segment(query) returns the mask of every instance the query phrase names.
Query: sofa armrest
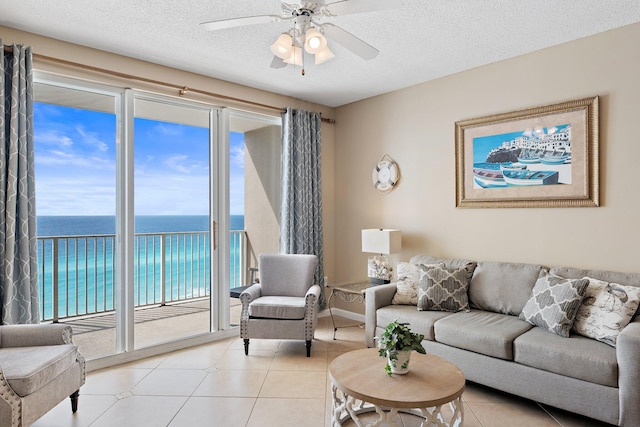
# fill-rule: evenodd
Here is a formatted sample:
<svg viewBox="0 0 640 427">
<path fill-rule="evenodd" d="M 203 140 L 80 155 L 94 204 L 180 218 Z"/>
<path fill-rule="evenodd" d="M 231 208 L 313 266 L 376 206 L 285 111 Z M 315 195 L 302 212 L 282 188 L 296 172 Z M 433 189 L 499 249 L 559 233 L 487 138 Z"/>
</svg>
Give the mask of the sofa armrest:
<svg viewBox="0 0 640 427">
<path fill-rule="evenodd" d="M 243 291 L 240 295 L 240 299 L 243 306 L 246 304 L 248 307 L 248 304 L 257 298 L 261 297 L 261 285 L 258 283 L 252 285 Z"/>
<path fill-rule="evenodd" d="M 321 293 L 321 289 L 319 285 L 312 285 L 308 290 L 305 296 L 306 299 L 313 295 L 315 296 L 315 300 L 318 301 L 320 297 Z"/>
<path fill-rule="evenodd" d="M 376 312 L 379 308 L 390 305 L 396 292 L 396 283 L 390 283 L 390 284 L 374 286 L 367 288 L 365 295 L 365 342 L 368 347 L 375 347 L 374 339 L 376 327 Z"/>
<path fill-rule="evenodd" d="M 625 426 L 637 425 L 638 420 L 640 420 L 640 387 L 637 386 L 640 384 L 640 318 L 636 318 L 636 320 L 627 325 L 621 332 L 617 338 L 616 355 L 619 369 L 618 373 L 620 412 L 618 425 Z"/>
<path fill-rule="evenodd" d="M 252 285 L 248 288 L 243 291 L 240 295 L 240 300 L 242 305 L 241 312 L 241 319 L 248 320 L 249 318 L 249 306 L 251 302 L 261 296 L 261 287 L 260 282 Z"/>
<path fill-rule="evenodd" d="M 0 342 L 2 348 L 17 347 L 46 346 L 51 345 L 72 344 L 72 330 L 71 326 L 62 324 L 38 324 L 34 325 L 4 325 L 0 327 Z"/>
</svg>

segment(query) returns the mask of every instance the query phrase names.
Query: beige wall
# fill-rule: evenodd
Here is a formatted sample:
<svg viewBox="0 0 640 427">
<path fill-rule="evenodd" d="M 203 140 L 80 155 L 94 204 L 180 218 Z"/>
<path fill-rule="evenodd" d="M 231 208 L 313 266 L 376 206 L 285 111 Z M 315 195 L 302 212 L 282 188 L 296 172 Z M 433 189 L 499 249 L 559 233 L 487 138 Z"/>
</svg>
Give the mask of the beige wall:
<svg viewBox="0 0 640 427">
<path fill-rule="evenodd" d="M 257 267 L 257 258 L 260 253 L 279 253 L 280 224 L 279 226 L 281 194 L 280 189 L 281 126 L 269 126 L 245 133 L 245 226 L 249 243 L 251 266 Z"/>
<path fill-rule="evenodd" d="M 497 260 L 640 272 L 640 224 L 638 220 L 640 208 L 640 49 L 640 23 L 472 70 L 345 106 L 336 109 L 335 184 L 336 221 L 335 272 L 338 282 L 366 278 L 366 255 L 360 252 L 360 232 L 362 228 L 385 227 L 402 229 L 403 251 L 394 260 L 406 260 L 419 253 L 484 260 Z M 601 208 L 457 209 L 455 203 L 454 125 L 456 121 L 600 95 L 600 138 Z M 397 189 L 386 195 L 378 194 L 371 184 L 371 170 L 386 152 L 398 162 L 402 177 Z"/>
</svg>

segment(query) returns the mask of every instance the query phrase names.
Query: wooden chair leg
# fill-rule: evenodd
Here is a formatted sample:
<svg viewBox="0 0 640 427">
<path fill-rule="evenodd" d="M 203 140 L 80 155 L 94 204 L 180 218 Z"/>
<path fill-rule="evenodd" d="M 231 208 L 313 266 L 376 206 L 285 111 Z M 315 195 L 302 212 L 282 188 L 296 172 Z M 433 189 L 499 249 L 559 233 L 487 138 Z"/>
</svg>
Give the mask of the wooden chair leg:
<svg viewBox="0 0 640 427">
<path fill-rule="evenodd" d="M 70 396 L 71 404 L 73 413 L 76 413 L 78 408 L 79 390 L 77 390 L 71 395 Z"/>
<path fill-rule="evenodd" d="M 307 357 L 310 357 L 311 343 L 310 339 L 309 341 L 306 341 L 306 353 Z"/>
<path fill-rule="evenodd" d="M 245 355 L 248 355 L 249 345 L 249 339 L 244 339 L 244 345 Z"/>
</svg>

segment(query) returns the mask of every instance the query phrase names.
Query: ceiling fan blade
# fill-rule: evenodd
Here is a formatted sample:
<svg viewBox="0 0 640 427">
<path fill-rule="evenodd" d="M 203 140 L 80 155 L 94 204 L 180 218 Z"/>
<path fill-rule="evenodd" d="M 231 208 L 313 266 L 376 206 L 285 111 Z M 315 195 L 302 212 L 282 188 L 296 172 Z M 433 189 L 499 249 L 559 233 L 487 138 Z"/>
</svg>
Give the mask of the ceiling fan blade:
<svg viewBox="0 0 640 427">
<path fill-rule="evenodd" d="M 401 6 L 397 1 L 391 0 L 345 0 L 336 2 L 325 5 L 326 10 L 331 14 L 336 16 L 357 13 L 361 13 L 398 8 Z"/>
<path fill-rule="evenodd" d="M 280 69 L 285 67 L 288 65 L 282 59 L 274 55 L 271 63 L 270 68 L 276 69 Z"/>
<path fill-rule="evenodd" d="M 206 22 L 199 24 L 205 31 L 212 31 L 231 28 L 267 23 L 275 23 L 282 20 L 281 16 L 273 15 L 262 15 L 258 16 L 253 16 Z"/>
<path fill-rule="evenodd" d="M 327 36 L 330 39 L 341 45 L 366 60 L 374 59 L 380 51 L 364 41 L 343 29 L 332 24 L 326 23 L 321 26 L 321 32 Z"/>
</svg>

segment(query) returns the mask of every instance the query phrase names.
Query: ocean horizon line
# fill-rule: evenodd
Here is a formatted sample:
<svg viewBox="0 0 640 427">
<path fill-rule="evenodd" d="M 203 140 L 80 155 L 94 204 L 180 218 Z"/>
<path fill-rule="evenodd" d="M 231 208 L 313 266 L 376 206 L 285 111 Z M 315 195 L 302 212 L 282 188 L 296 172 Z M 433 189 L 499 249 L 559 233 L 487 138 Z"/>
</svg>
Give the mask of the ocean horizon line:
<svg viewBox="0 0 640 427">
<path fill-rule="evenodd" d="M 91 235 L 104 234 L 111 235 L 115 234 L 115 215 L 36 215 L 37 237 Z M 135 215 L 135 233 L 160 233 L 183 232 L 204 232 L 209 231 L 210 227 L 209 215 Z M 230 215 L 230 230 L 244 230 L 244 215 Z"/>
</svg>

